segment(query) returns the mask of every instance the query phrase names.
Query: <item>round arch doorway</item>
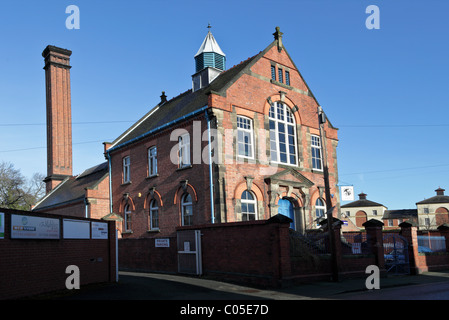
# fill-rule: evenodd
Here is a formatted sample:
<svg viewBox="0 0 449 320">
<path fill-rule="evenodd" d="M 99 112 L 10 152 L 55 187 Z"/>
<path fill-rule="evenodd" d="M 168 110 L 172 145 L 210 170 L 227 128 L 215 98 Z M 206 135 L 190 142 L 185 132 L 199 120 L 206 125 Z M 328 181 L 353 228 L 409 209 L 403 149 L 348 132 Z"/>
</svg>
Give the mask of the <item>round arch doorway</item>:
<svg viewBox="0 0 449 320">
<path fill-rule="evenodd" d="M 295 222 L 294 207 L 292 202 L 287 199 L 283 198 L 285 199 L 279 199 L 278 202 L 278 213 L 288 217 L 292 220 L 292 223 L 290 223 L 290 228 L 294 230 L 295 230 Z"/>
</svg>

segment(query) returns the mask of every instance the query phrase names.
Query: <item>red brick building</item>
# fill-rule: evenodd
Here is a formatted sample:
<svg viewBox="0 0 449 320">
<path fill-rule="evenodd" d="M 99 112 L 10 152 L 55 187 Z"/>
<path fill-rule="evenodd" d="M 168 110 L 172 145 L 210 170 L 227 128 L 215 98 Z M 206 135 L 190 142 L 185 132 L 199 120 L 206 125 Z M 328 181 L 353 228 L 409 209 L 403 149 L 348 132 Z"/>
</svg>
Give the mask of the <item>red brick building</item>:
<svg viewBox="0 0 449 320">
<path fill-rule="evenodd" d="M 210 31 L 195 56 L 196 70 L 192 77 L 192 88 L 168 101 L 164 91 L 160 103 L 111 143 L 105 143 L 105 154 L 110 164 L 110 170 L 113 212 L 124 218 L 119 227 L 123 238 L 172 236 L 178 226 L 253 220 L 265 220 L 279 213 L 289 216 L 293 221 L 291 227 L 297 230 L 317 228 L 317 222 L 326 212 L 323 166 L 323 149 L 327 155 L 332 206 L 339 206 L 337 159 L 337 131 L 327 118 L 324 125 L 325 136 L 320 136 L 317 110 L 319 105 L 283 44 L 281 32 L 276 28 L 274 41 L 256 55 L 227 70 L 225 66 L 226 57 Z"/>
</svg>

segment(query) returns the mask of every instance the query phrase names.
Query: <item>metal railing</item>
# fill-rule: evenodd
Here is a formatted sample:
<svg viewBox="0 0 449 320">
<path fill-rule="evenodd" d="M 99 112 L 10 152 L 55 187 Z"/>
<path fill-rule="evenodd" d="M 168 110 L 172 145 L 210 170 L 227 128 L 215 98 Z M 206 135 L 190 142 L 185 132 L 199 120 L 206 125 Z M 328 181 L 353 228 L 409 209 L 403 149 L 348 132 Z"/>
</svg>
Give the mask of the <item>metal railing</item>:
<svg viewBox="0 0 449 320">
<path fill-rule="evenodd" d="M 439 236 L 419 235 L 421 236 L 417 236 L 418 244 L 418 253 L 435 252 L 445 252 L 446 250 L 446 241 L 444 236 Z"/>
</svg>

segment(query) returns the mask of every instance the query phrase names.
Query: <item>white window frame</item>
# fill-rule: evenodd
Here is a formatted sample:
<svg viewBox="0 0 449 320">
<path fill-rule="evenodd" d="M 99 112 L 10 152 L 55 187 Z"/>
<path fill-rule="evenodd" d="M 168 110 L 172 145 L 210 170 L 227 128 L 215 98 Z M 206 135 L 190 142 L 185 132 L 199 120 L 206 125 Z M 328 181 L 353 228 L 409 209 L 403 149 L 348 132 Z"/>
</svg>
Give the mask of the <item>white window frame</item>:
<svg viewBox="0 0 449 320">
<path fill-rule="evenodd" d="M 315 202 L 315 210 L 316 218 L 324 217 L 326 213 L 326 203 L 323 199 L 319 198 L 317 198 L 317 200 Z M 322 205 L 317 205 L 318 200 L 319 201 L 321 201 Z M 321 212 L 322 210 L 322 214 L 318 215 L 318 212 Z"/>
<path fill-rule="evenodd" d="M 159 230 L 159 208 L 156 200 L 154 199 L 150 202 L 149 221 L 149 226 L 150 230 Z M 156 224 L 158 225 L 154 225 L 154 221 L 155 219 L 157 223 Z"/>
<path fill-rule="evenodd" d="M 311 149 L 312 165 L 312 169 L 315 170 L 319 171 L 323 171 L 323 166 L 322 149 L 322 145 L 320 136 L 316 135 L 311 135 Z M 316 153 L 318 153 L 320 157 L 316 157 Z M 319 164 L 319 168 L 317 165 L 315 164 Z M 315 149 L 315 154 L 314 152 Z"/>
<path fill-rule="evenodd" d="M 132 231 L 131 225 L 132 221 L 132 215 L 131 217 L 132 212 L 130 209 L 130 205 L 128 204 L 126 204 L 124 208 L 124 226 L 125 232 L 129 232 Z"/>
<path fill-rule="evenodd" d="M 157 147 L 155 146 L 148 148 L 148 176 L 153 176 L 157 175 Z M 154 150 L 154 154 L 153 152 Z"/>
<path fill-rule="evenodd" d="M 271 162 L 276 163 L 293 166 L 297 166 L 299 161 L 298 156 L 298 151 L 296 123 L 293 113 L 289 107 L 284 103 L 278 101 L 271 105 L 269 112 L 269 123 L 270 127 L 269 131 L 270 147 L 270 158 Z M 281 134 L 284 134 L 286 162 L 282 161 L 281 157 L 280 146 L 281 145 L 280 138 Z M 290 126 L 293 130 L 294 153 L 289 152 L 291 145 L 289 139 L 291 135 L 287 132 Z M 284 125 L 284 132 L 282 133 L 279 129 L 280 125 Z M 294 163 L 290 160 L 291 155 L 295 157 Z M 282 108 L 282 114 L 278 111 Z M 271 127 L 273 123 L 274 128 Z"/>
<path fill-rule="evenodd" d="M 188 226 L 193 225 L 193 204 L 191 195 L 187 193 L 186 193 L 182 196 L 181 200 L 182 220 L 182 226 Z M 186 215 L 186 208 L 188 207 L 192 208 L 190 210 L 191 214 Z M 188 197 L 190 197 L 190 201 L 186 201 L 187 196 Z M 187 217 L 188 219 L 188 221 L 184 221 L 186 220 Z"/>
<path fill-rule="evenodd" d="M 125 156 L 122 161 L 123 165 L 123 183 L 128 183 L 131 181 L 130 176 L 130 156 Z"/>
<path fill-rule="evenodd" d="M 187 133 L 178 137 L 178 144 L 179 148 L 178 151 L 179 159 L 178 157 L 179 162 L 178 164 L 179 168 L 182 168 L 191 166 L 190 155 L 190 135 Z"/>
<path fill-rule="evenodd" d="M 257 201 L 255 196 L 251 191 L 247 190 L 244 190 L 241 196 L 241 207 L 242 221 L 250 221 L 257 220 Z M 244 203 L 248 209 L 249 205 L 253 205 L 254 209 L 254 212 L 250 212 L 249 210 L 243 211 L 243 205 Z M 244 199 L 243 196 L 246 192 L 250 195 L 252 199 Z M 251 216 L 255 217 L 252 219 L 250 219 L 250 215 Z M 245 216 L 248 218 L 244 219 L 244 217 Z"/>
<path fill-rule="evenodd" d="M 244 116 L 238 115 L 237 118 L 237 155 L 242 158 L 254 159 L 254 140 L 253 127 L 253 123 L 252 119 Z M 250 155 L 245 155 L 240 154 L 240 146 L 242 146 L 245 151 L 248 144 L 249 148 Z M 240 133 L 242 133 L 244 139 L 249 134 L 249 140 L 247 143 L 244 141 L 240 141 Z"/>
</svg>

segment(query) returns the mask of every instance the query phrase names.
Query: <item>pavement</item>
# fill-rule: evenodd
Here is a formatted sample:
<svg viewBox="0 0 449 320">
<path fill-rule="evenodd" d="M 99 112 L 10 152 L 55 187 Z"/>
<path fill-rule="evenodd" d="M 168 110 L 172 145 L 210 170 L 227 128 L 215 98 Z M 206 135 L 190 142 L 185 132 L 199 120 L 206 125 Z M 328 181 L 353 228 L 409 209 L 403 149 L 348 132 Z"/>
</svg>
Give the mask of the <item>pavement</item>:
<svg viewBox="0 0 449 320">
<path fill-rule="evenodd" d="M 380 277 L 379 289 L 367 290 L 364 277 L 340 280 L 336 282 L 330 281 L 323 281 L 297 285 L 276 289 L 265 289 L 208 279 L 201 277 L 195 277 L 172 274 L 145 273 L 120 271 L 118 282 L 85 286 L 78 290 L 72 290 L 50 295 L 42 296 L 37 299 L 76 300 L 186 300 L 192 301 L 197 300 L 312 300 L 320 299 L 343 300 L 356 294 L 376 291 L 378 293 L 393 288 L 442 282 L 449 282 L 449 270 L 438 272 L 426 272 L 419 275 L 388 275 Z"/>
</svg>

